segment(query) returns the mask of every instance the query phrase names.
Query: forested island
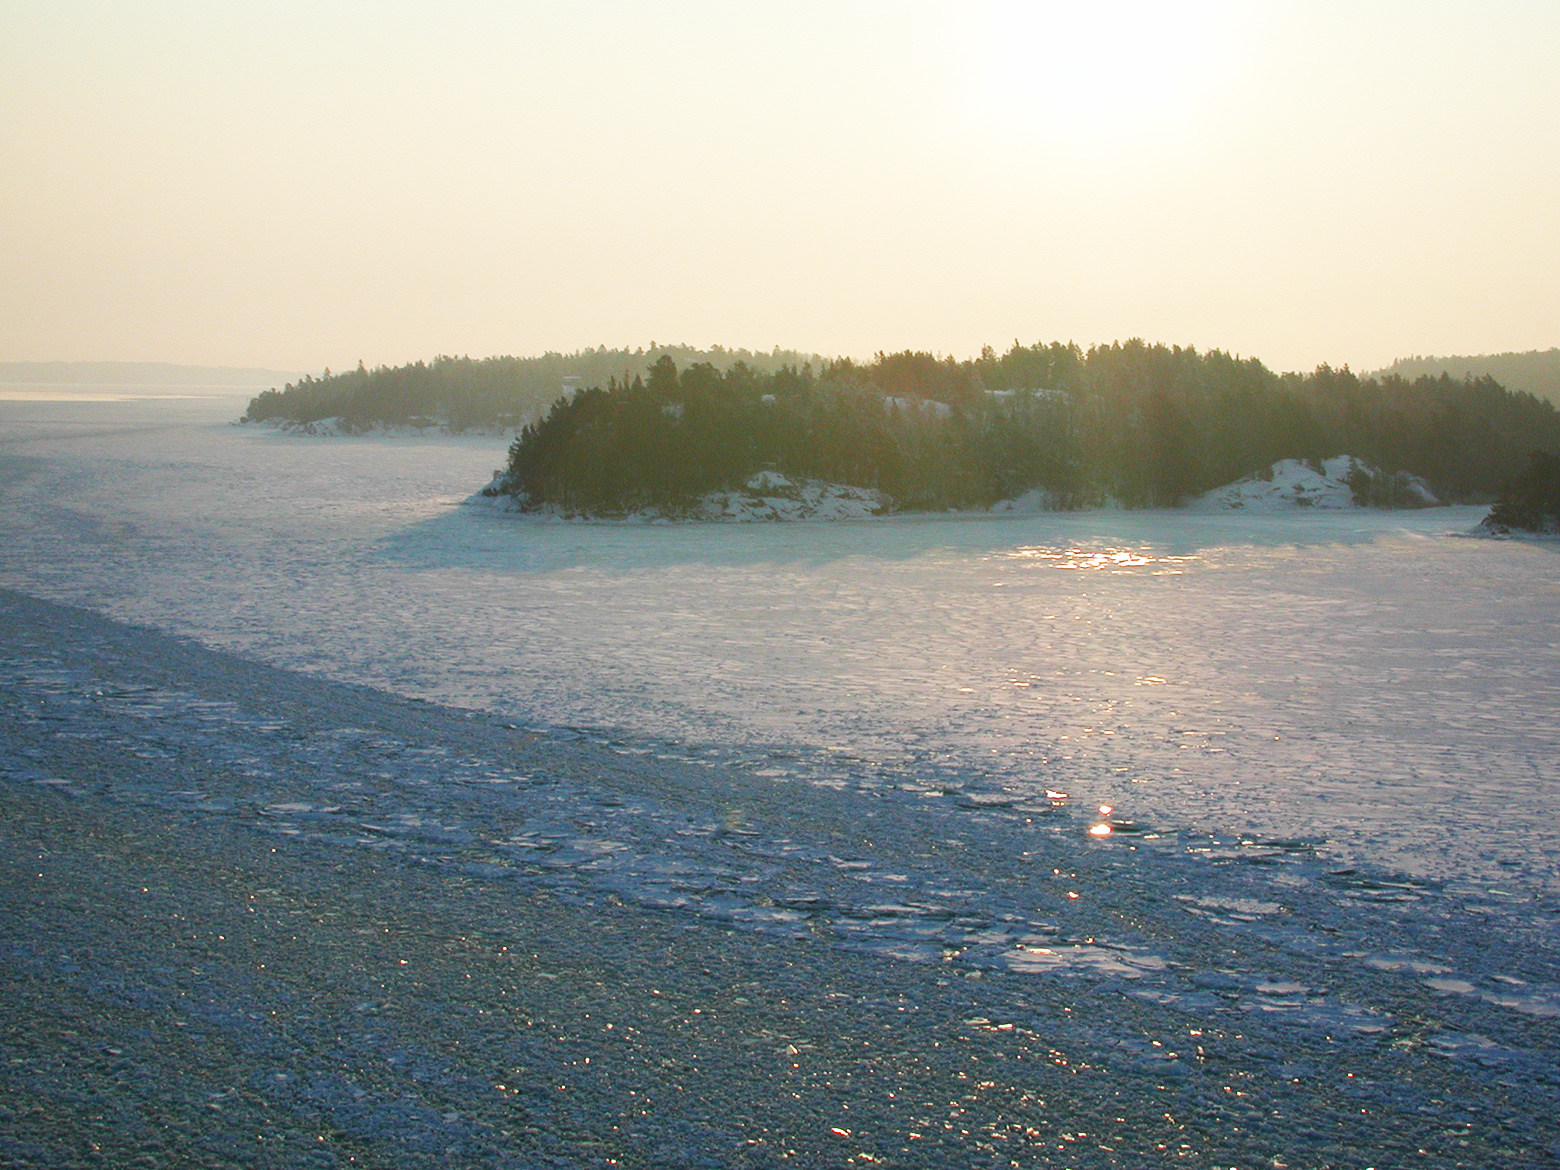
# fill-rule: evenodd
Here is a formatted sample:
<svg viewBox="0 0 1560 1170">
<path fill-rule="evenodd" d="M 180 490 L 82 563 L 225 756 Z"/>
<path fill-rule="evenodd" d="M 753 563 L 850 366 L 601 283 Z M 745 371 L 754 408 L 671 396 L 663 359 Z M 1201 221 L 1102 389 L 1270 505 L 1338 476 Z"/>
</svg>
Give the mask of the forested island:
<svg viewBox="0 0 1560 1170">
<path fill-rule="evenodd" d="M 1421 477 L 1442 502 L 1490 502 L 1513 481 L 1535 450 L 1560 455 L 1560 416 L 1551 404 L 1486 377 L 1363 377 L 1324 365 L 1309 373 L 1277 374 L 1255 359 L 1135 340 L 1083 348 L 1071 343 L 1020 344 L 965 360 L 912 351 L 878 355 L 869 363 L 804 355 L 663 347 L 652 351 L 596 350 L 537 358 L 454 359 L 311 378 L 255 398 L 246 419 L 341 420 L 350 427 L 437 419 L 453 429 L 522 425 L 494 491 L 509 495 L 521 509 L 586 515 L 687 514 L 708 492 L 741 492 L 755 475 L 844 485 L 876 493 L 889 510 L 979 509 L 1037 491 L 1055 508 L 1078 508 L 1113 501 L 1128 507 L 1172 506 L 1290 458 L 1312 464 L 1348 453 L 1378 471 L 1355 467 L 1348 480 L 1357 502 L 1385 507 L 1423 504 L 1407 477 Z"/>
<path fill-rule="evenodd" d="M 1421 476 L 1442 501 L 1491 501 L 1536 448 L 1560 452 L 1560 417 L 1551 405 L 1487 379 L 1361 379 L 1343 368 L 1277 376 L 1255 359 L 1133 341 L 1084 349 L 1070 343 L 1020 345 L 965 361 L 912 352 L 880 355 L 870 364 L 841 360 L 761 374 L 739 363 L 722 372 L 702 362 L 681 370 L 664 356 L 645 374 L 563 398 L 515 440 L 501 485 L 524 508 L 587 514 L 621 514 L 650 509 L 674 515 L 711 491 L 739 489 L 759 471 L 877 490 L 901 511 L 979 508 L 1039 490 L 1058 508 L 1084 507 L 1111 499 L 1129 507 L 1170 506 L 1289 458 L 1314 464 L 1347 452 L 1382 470 L 1379 476 L 1360 470 L 1350 483 L 1358 502 L 1400 507 L 1421 502 L 1404 477 Z"/>
<path fill-rule="evenodd" d="M 399 426 L 439 426 L 458 433 L 473 430 L 513 430 L 545 413 L 558 397 L 577 388 L 605 385 L 614 376 L 625 381 L 664 356 L 684 366 L 703 362 L 723 371 L 738 363 L 760 374 L 822 361 L 817 355 L 777 349 L 766 353 L 716 347 L 704 351 L 681 345 L 657 346 L 653 341 L 648 349 L 594 347 L 568 354 L 553 352 L 531 357 L 498 356 L 481 359 L 445 356 L 396 367 L 379 366 L 311 376 L 259 394 L 249 404 L 244 421 L 313 424 L 329 419 L 348 432 Z"/>
</svg>

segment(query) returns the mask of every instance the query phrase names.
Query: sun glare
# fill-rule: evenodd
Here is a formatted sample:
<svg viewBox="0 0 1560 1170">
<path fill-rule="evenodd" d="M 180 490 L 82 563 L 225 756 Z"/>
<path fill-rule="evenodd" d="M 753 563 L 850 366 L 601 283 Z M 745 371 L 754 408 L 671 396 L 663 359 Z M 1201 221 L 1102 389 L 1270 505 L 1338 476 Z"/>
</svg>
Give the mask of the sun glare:
<svg viewBox="0 0 1560 1170">
<path fill-rule="evenodd" d="M 1019 133 L 1081 145 L 1125 138 L 1160 138 L 1192 124 L 1210 96 L 1233 72 L 1236 21 L 1232 6 L 1222 0 L 1097 0 L 1087 3 L 1063 3 L 1052 0 L 995 0 L 985 7 L 983 25 L 972 64 L 971 110 L 979 125 L 1001 134 Z"/>
</svg>

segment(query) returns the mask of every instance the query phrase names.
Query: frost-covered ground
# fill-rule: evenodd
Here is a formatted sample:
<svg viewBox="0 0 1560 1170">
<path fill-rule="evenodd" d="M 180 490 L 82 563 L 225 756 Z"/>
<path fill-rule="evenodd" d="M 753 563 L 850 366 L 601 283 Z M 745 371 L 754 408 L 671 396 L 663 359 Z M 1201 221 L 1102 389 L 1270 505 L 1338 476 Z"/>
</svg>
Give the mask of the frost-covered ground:
<svg viewBox="0 0 1560 1170">
<path fill-rule="evenodd" d="M 467 708 L 621 760 L 638 781 L 549 780 L 427 754 L 381 732 L 291 727 L 303 754 L 257 771 L 256 822 L 349 851 L 398 840 L 640 907 L 959 974 L 1036 981 L 1036 996 L 1067 995 L 1046 980 L 1085 981 L 1180 1021 L 1248 1021 L 1271 1056 L 1261 1074 L 1301 1084 L 1332 1051 L 1434 1055 L 1482 1103 L 1556 1083 L 1560 885 L 1560 653 L 1554 547 L 1467 539 L 1481 509 L 1252 515 L 1112 512 L 733 526 L 546 524 L 457 506 L 503 459 L 499 439 L 318 438 L 221 425 L 236 403 L 7 403 L 0 406 L 0 585 L 189 636 L 263 662 Z M 217 756 L 270 751 L 257 714 L 213 712 L 176 687 L 114 695 L 45 655 L 11 654 L 5 687 L 49 705 L 130 720 L 149 703 L 171 736 L 186 723 Z M 306 792 L 308 775 L 383 774 L 394 791 L 358 806 Z M 1428 1094 L 1388 1108 L 1432 1117 L 1446 1099 Z M 709 774 L 709 802 L 675 776 Z M 1168 1068 L 1152 1045 L 1131 1059 Z M 1547 1123 L 1521 1105 L 1523 1133 Z"/>
</svg>

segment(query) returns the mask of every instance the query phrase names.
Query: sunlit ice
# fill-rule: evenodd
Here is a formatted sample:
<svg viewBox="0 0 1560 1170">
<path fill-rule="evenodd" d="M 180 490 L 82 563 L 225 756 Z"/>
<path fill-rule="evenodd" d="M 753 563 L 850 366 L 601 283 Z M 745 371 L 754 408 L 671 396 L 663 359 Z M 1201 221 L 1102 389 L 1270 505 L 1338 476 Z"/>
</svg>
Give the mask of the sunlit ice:
<svg viewBox="0 0 1560 1170">
<path fill-rule="evenodd" d="M 1228 0 L 1098 0 L 1092 3 L 1012 0 L 991 0 L 981 11 L 971 53 L 968 115 L 975 131 L 1010 139 L 1046 141 L 1076 147 L 1119 145 L 1124 139 L 1140 145 L 1173 139 L 1193 129 L 1238 75 L 1247 18 Z"/>
</svg>

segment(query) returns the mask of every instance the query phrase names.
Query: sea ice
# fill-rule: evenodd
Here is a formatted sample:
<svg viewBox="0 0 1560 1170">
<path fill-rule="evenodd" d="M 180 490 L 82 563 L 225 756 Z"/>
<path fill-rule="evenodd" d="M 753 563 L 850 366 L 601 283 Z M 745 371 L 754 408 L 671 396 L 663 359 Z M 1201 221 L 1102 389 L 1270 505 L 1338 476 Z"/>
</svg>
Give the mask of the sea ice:
<svg viewBox="0 0 1560 1170">
<path fill-rule="evenodd" d="M 1553 637 L 1553 547 L 1450 539 L 1477 522 L 1478 509 L 1381 512 L 1341 507 L 905 517 L 847 525 L 533 524 L 458 505 L 502 457 L 502 440 L 480 436 L 303 436 L 234 426 L 200 403 L 0 403 L 0 584 L 183 635 L 264 662 L 485 713 L 513 724 L 509 744 L 579 741 L 634 767 L 737 777 L 763 798 L 688 815 L 631 790 L 606 804 L 533 768 L 454 759 L 351 724 L 305 730 L 246 714 L 244 734 L 287 742 L 286 754 L 231 753 L 232 774 L 259 782 L 293 769 L 313 776 L 349 760 L 395 780 L 402 804 L 358 808 L 348 792 L 281 792 L 255 806 L 268 831 L 323 835 L 353 848 L 440 850 L 475 866 L 508 868 L 780 934 L 815 928 L 844 945 L 983 971 L 1068 971 L 1129 982 L 1148 1003 L 1228 1003 L 1364 1035 L 1375 979 L 1418 988 L 1441 976 L 1473 988 L 1449 999 L 1514 1019 L 1542 1020 L 1559 1000 L 1533 959 L 1555 952 L 1553 907 L 1560 895 L 1560 645 Z M 1132 881 L 1167 929 L 1348 970 L 1346 995 L 1312 973 L 1239 970 L 1224 952 L 1172 958 L 1146 939 L 1074 929 L 1115 884 Z M 173 760 L 181 743 L 233 737 L 234 709 L 130 684 L 91 699 L 136 732 L 136 753 Z M 727 503 L 745 515 L 829 504 L 827 489 L 766 476 Z M 1512 941 L 1507 984 L 1473 978 L 1490 964 L 1430 929 L 1453 920 Z M 446 794 L 530 805 L 529 823 L 492 840 Z M 87 702 L 49 663 L 5 667 L 50 702 Z M 867 803 L 836 842 L 816 839 L 811 810 L 846 796 Z M 8 773 L 31 784 L 59 779 L 18 758 Z M 1307 482 L 1297 467 L 1273 472 L 1281 494 Z M 204 797 L 168 795 L 181 808 L 208 809 Z"/>
</svg>

